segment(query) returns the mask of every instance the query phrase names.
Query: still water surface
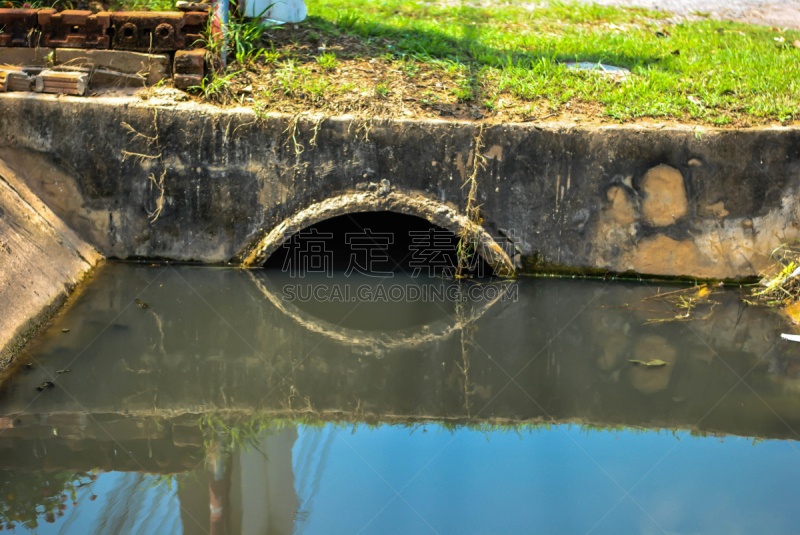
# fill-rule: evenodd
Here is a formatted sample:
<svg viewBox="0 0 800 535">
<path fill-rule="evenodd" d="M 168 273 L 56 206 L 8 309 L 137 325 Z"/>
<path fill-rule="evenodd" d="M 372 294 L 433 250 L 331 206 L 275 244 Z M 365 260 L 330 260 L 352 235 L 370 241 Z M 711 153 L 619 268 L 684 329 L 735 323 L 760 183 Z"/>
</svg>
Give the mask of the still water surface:
<svg viewBox="0 0 800 535">
<path fill-rule="evenodd" d="M 284 288 L 299 281 L 270 271 L 108 264 L 28 350 L 31 367 L 23 367 L 4 383 L 0 399 L 0 518 L 4 529 L 41 533 L 341 534 L 370 533 L 796 533 L 800 524 L 800 436 L 800 354 L 778 336 L 790 327 L 773 311 L 742 305 L 739 289 L 683 292 L 697 304 L 687 321 L 665 321 L 686 313 L 677 299 L 648 299 L 683 287 L 651 283 L 526 279 L 500 287 L 513 298 L 478 297 L 461 302 L 286 302 Z M 419 280 L 337 276 L 310 282 L 346 285 L 419 284 Z M 629 361 L 666 361 L 663 367 L 646 367 Z M 424 283 L 448 287 L 453 283 L 433 278 Z"/>
</svg>

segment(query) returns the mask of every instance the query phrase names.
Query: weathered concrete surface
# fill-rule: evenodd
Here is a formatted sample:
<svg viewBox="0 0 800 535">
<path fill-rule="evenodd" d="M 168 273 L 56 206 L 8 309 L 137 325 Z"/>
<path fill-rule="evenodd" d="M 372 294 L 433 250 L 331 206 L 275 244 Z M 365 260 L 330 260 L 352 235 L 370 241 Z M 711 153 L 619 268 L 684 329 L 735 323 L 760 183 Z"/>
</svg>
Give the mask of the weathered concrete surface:
<svg viewBox="0 0 800 535">
<path fill-rule="evenodd" d="M 97 251 L 83 241 L 56 216 L 0 161 L 0 309 L 2 313 L 0 330 L 0 371 L 9 362 L 17 348 L 38 329 L 64 301 L 70 291 L 102 258 Z"/>
<path fill-rule="evenodd" d="M 374 121 L 368 126 L 348 118 L 292 121 L 291 117 L 274 115 L 257 119 L 251 109 L 220 110 L 190 102 L 179 103 L 161 99 L 157 107 L 135 98 L 82 99 L 16 94 L 0 96 L 0 157 L 19 170 L 41 163 L 39 171 L 27 174 L 26 184 L 77 232 L 108 257 L 228 262 L 234 260 L 280 224 L 316 203 L 358 191 L 359 185 L 389 180 L 393 192 L 426 198 L 463 213 L 467 189 L 461 185 L 472 174 L 478 124 L 440 121 Z M 779 127 L 747 130 L 708 130 L 701 133 L 687 127 L 650 128 L 626 126 L 593 127 L 509 124 L 486 127 L 480 139 L 487 165 L 476 173 L 484 229 L 493 236 L 514 241 L 523 271 L 636 272 L 646 275 L 733 279 L 758 276 L 774 246 L 800 236 L 797 200 L 800 187 L 800 129 Z"/>
<path fill-rule="evenodd" d="M 421 197 L 411 197 L 389 191 L 390 186 L 386 185 L 384 190 L 356 193 L 335 197 L 313 205 L 277 226 L 251 249 L 242 255 L 242 265 L 247 267 L 261 265 L 279 248 L 284 244 L 288 237 L 318 222 L 355 211 L 366 212 L 376 212 L 387 211 L 407 214 L 425 219 L 438 226 L 451 231 L 458 236 L 467 236 L 471 238 L 479 255 L 484 258 L 492 268 L 494 273 L 502 277 L 514 277 L 515 267 L 509 256 L 483 228 L 448 207 Z"/>
<path fill-rule="evenodd" d="M 141 53 L 128 51 L 108 50 L 74 49 L 64 48 L 55 50 L 55 65 L 68 65 L 72 67 L 86 67 L 92 69 L 108 69 L 123 73 L 141 75 L 143 84 L 154 85 L 163 79 L 170 77 L 170 60 L 168 55 L 161 55 Z"/>
<path fill-rule="evenodd" d="M 8 47 L 0 47 L 0 64 L 11 65 L 21 65 L 42 66 L 47 65 L 47 58 L 56 50 L 51 48 L 38 47 L 34 48 Z"/>
</svg>

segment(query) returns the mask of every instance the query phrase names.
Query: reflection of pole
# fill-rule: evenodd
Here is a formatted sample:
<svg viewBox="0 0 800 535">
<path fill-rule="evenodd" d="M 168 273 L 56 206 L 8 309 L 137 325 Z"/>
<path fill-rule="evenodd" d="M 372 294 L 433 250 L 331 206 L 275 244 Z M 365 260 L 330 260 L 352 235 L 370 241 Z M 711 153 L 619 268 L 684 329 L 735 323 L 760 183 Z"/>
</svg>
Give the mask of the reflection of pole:
<svg viewBox="0 0 800 535">
<path fill-rule="evenodd" d="M 469 378 L 469 368 L 470 360 L 469 347 L 472 343 L 472 331 L 475 326 L 468 322 L 469 314 L 466 309 L 466 305 L 461 293 L 461 284 L 459 281 L 459 298 L 456 302 L 456 316 L 459 324 L 463 325 L 460 331 L 462 360 L 462 364 L 456 363 L 463 376 L 464 402 L 467 417 L 471 417 L 471 408 L 470 397 L 474 393 Z"/>
<path fill-rule="evenodd" d="M 207 468 L 209 479 L 210 511 L 210 524 L 209 535 L 227 535 L 230 525 L 230 519 L 231 461 L 230 453 L 217 445 L 214 452 L 209 452 L 207 459 L 208 464 Z"/>
<path fill-rule="evenodd" d="M 220 70 L 223 72 L 227 64 L 226 58 L 227 50 L 227 30 L 229 22 L 230 7 L 229 0 L 213 0 L 212 25 L 212 39 L 221 43 L 220 50 Z"/>
</svg>

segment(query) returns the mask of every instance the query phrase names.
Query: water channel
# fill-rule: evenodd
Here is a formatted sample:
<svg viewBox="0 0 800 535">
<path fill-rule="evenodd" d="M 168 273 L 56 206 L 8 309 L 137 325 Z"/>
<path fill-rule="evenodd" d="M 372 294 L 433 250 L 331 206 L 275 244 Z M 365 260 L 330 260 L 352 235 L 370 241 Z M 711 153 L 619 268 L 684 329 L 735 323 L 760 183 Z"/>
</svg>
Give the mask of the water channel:
<svg viewBox="0 0 800 535">
<path fill-rule="evenodd" d="M 457 283 L 445 278 L 373 277 L 356 273 L 299 278 L 277 270 L 126 264 L 107 262 L 41 336 L 31 344 L 0 392 L 0 519 L 4 530 L 47 534 L 132 533 L 164 534 L 573 533 L 795 533 L 800 520 L 796 499 L 800 479 L 800 353 L 781 338 L 787 322 L 774 311 L 744 304 L 741 288 L 709 286 L 699 290 L 680 284 L 543 278 Z M 436 299 L 379 297 L 385 289 L 425 285 Z M 331 291 L 306 300 L 300 283 L 339 287 L 346 299 L 330 299 Z M 687 321 L 678 299 L 652 297 L 674 291 L 685 298 L 699 295 Z M 371 299 L 352 297 L 360 286 Z"/>
</svg>

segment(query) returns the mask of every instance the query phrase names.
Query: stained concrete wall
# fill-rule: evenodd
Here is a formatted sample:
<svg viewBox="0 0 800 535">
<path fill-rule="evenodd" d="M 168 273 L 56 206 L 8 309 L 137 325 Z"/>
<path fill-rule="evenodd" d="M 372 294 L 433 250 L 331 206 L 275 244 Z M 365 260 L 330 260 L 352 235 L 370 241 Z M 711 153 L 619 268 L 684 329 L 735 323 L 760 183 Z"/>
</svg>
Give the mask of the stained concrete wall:
<svg viewBox="0 0 800 535">
<path fill-rule="evenodd" d="M 0 312 L 0 371 L 8 363 L 15 351 L 64 301 L 70 291 L 102 258 L 98 252 L 82 240 L 59 218 L 34 195 L 19 177 L 0 161 Z"/>
<path fill-rule="evenodd" d="M 439 121 L 375 121 L 368 125 L 346 118 L 292 121 L 288 116 L 256 117 L 250 109 L 220 110 L 190 102 L 120 98 L 86 99 L 7 93 L 0 98 L 0 157 L 19 170 L 40 166 L 26 177 L 27 185 L 84 238 L 107 256 L 119 258 L 157 258 L 211 262 L 237 261 L 241 252 L 285 219 L 318 202 L 353 191 L 367 183 L 388 179 L 396 192 L 422 196 L 463 211 L 467 189 L 461 186 L 473 170 L 478 124 Z M 755 276 L 766 266 L 768 253 L 781 242 L 799 237 L 797 199 L 800 186 L 800 128 L 698 131 L 690 128 L 594 127 L 513 124 L 486 127 L 479 139 L 486 165 L 476 174 L 484 226 L 491 235 L 515 233 L 514 242 L 523 271 L 554 270 L 633 272 L 651 275 L 735 279 Z M 163 197 L 159 182 L 163 172 Z"/>
</svg>

